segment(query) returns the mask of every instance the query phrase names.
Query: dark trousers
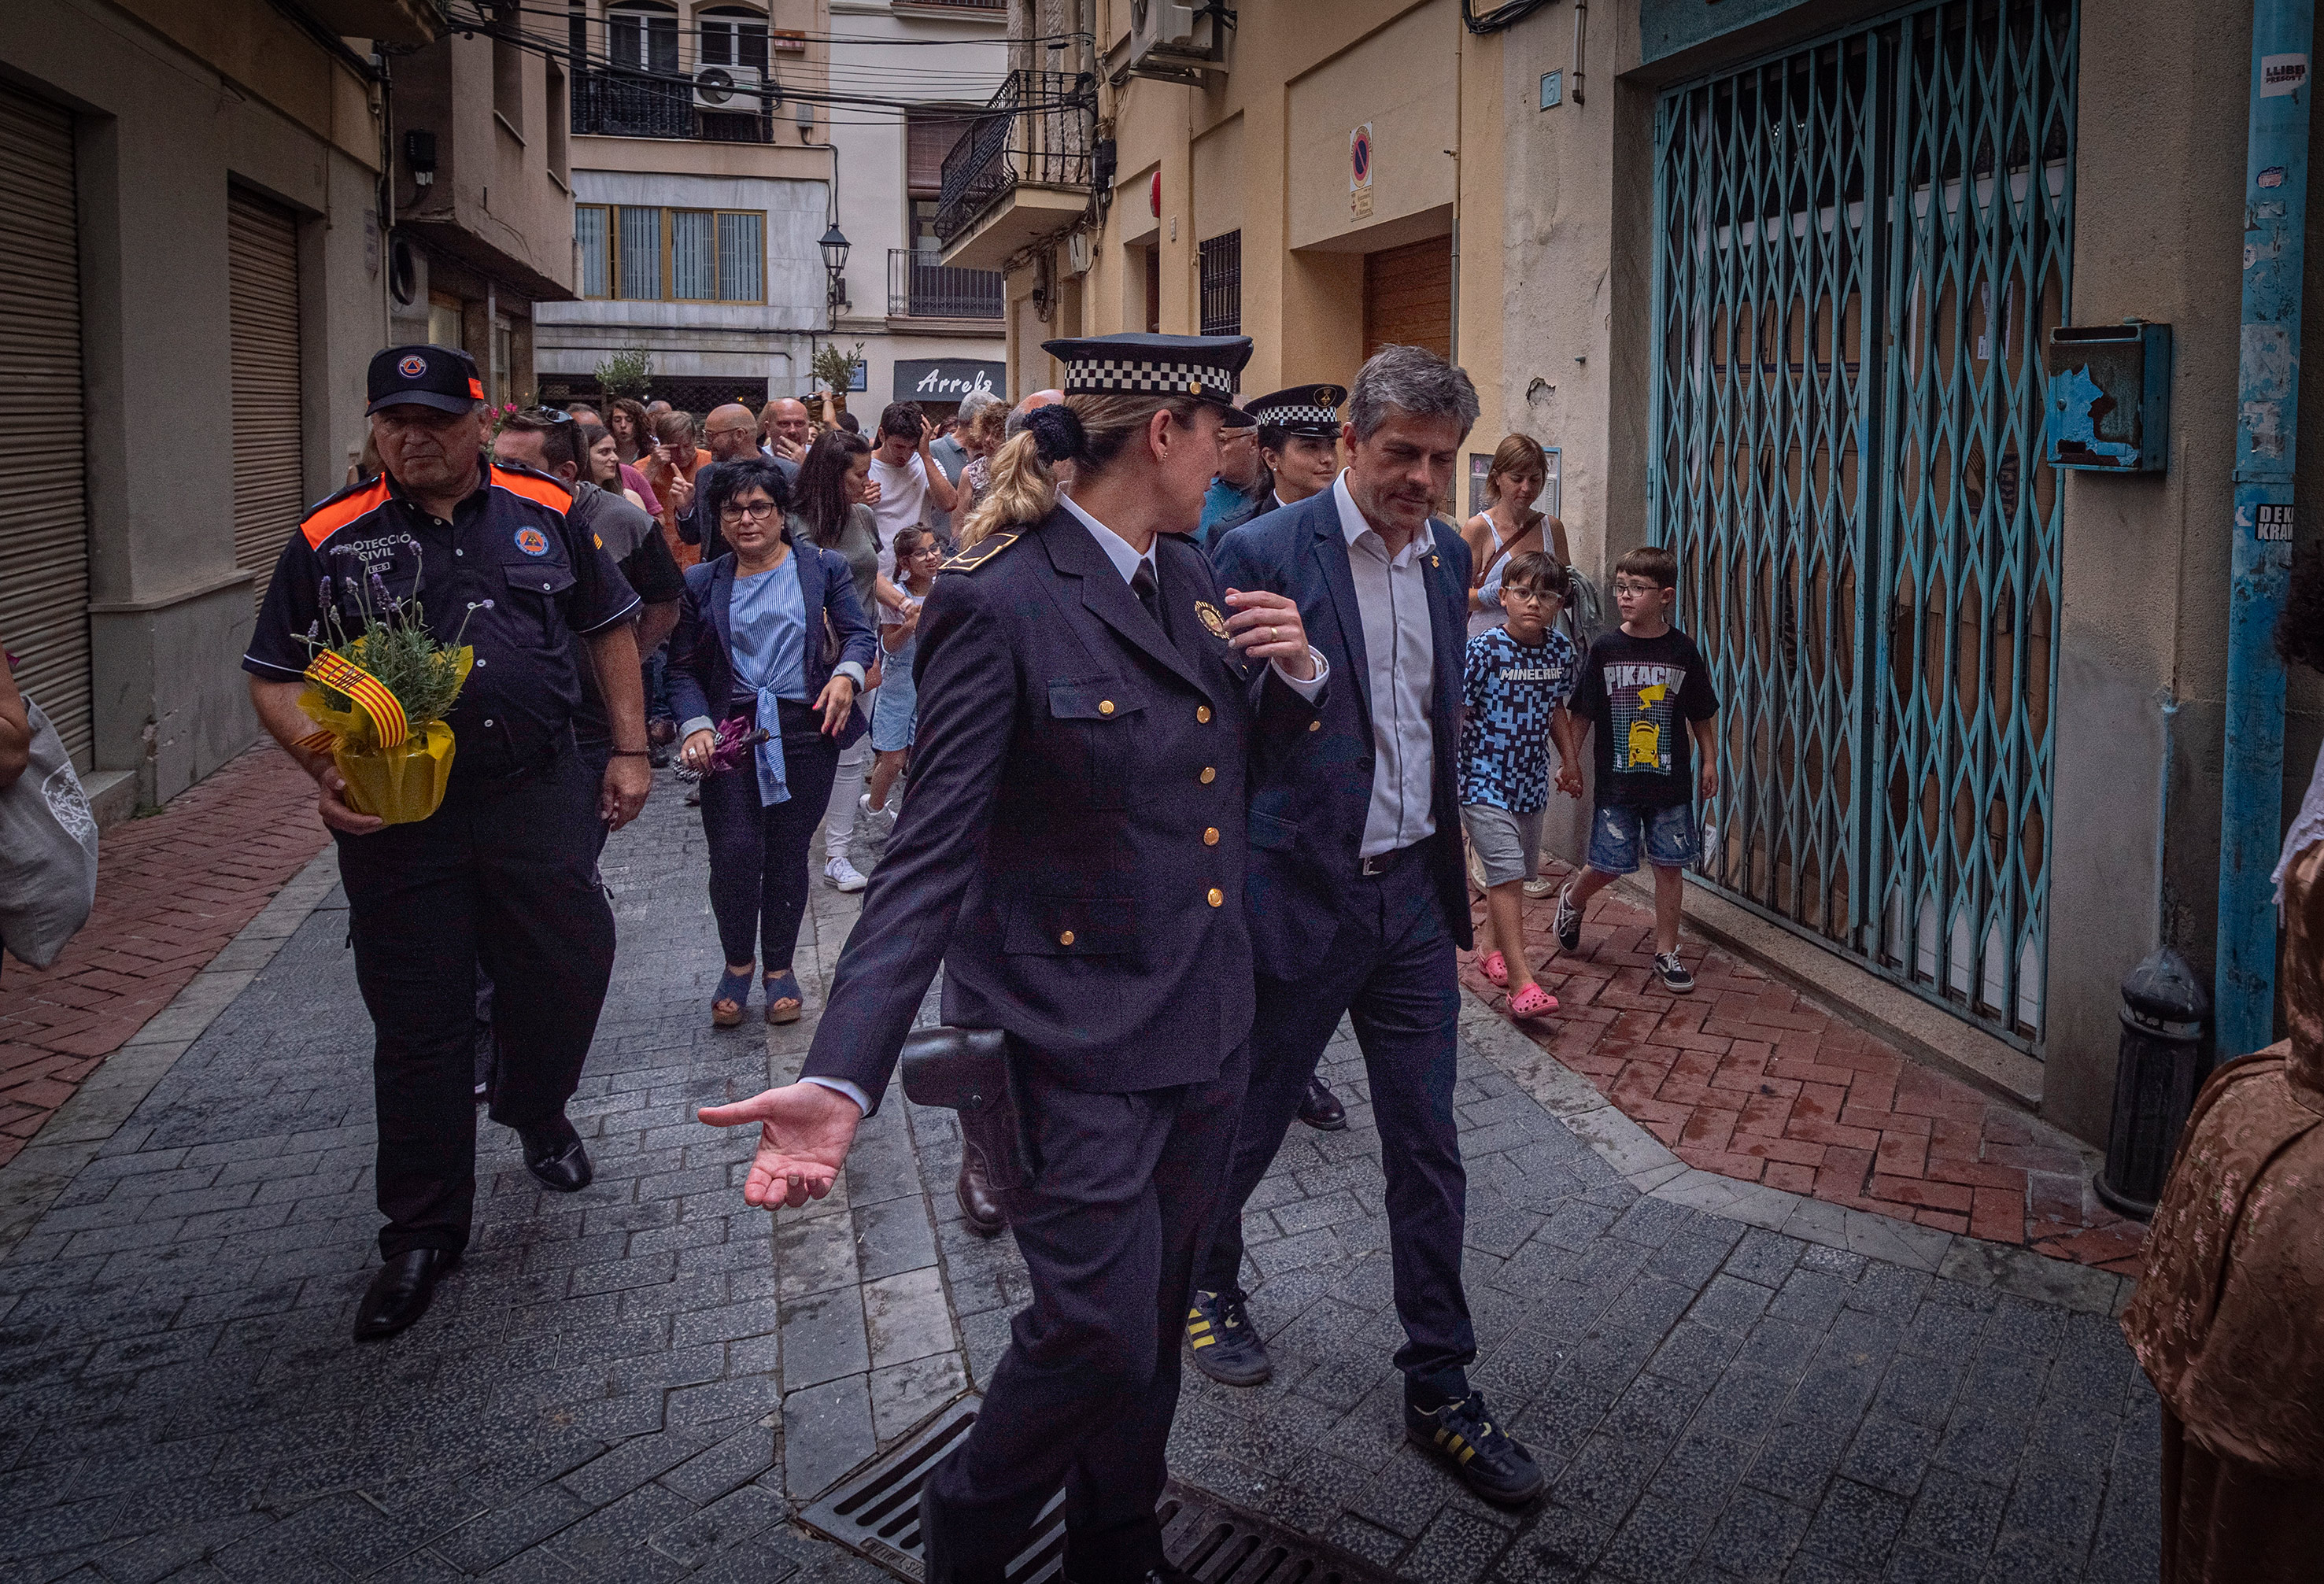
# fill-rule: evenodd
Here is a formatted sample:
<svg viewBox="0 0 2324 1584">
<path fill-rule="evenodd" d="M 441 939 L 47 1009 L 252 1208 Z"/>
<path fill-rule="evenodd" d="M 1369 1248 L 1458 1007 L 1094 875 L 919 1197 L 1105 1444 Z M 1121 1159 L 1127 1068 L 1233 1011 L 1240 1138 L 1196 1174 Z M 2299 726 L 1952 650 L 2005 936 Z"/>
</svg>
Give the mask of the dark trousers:
<svg viewBox="0 0 2324 1584">
<path fill-rule="evenodd" d="M 1164 1561 L 1154 1510 L 1165 1483 L 1165 1450 L 1179 1392 L 1181 1333 L 1197 1248 L 1220 1192 L 1217 1164 L 1231 1148 L 1249 1064 L 1247 1050 L 1238 1050 L 1211 1082 L 1131 1094 L 1084 1093 L 1056 1087 L 1020 1052 L 1012 1051 L 1030 1174 L 1026 1186 L 1007 1193 L 1011 1228 L 1030 1275 L 1032 1301 L 1012 1319 L 1012 1334 L 969 1436 L 933 1473 L 930 1488 L 952 1576 L 930 1584 L 998 1584 L 1046 1502 L 1064 1486 L 1067 1575 L 1093 1581 L 1139 1577 Z"/>
<path fill-rule="evenodd" d="M 788 797 L 781 803 L 761 806 L 755 766 L 748 760 L 702 780 L 700 808 L 709 855 L 709 893 L 727 963 L 759 962 L 766 972 L 790 967 L 808 896 L 808 848 L 828 805 L 840 753 L 835 739 L 818 731 L 819 712 L 785 701 L 780 706 L 781 738 Z"/>
<path fill-rule="evenodd" d="M 1466 1188 L 1453 1110 L 1459 1007 L 1455 949 L 1421 852 L 1409 848 L 1385 875 L 1357 881 L 1333 945 L 1314 972 L 1295 981 L 1259 977 L 1250 1082 L 1225 1198 L 1194 1283 L 1199 1289 L 1238 1294 L 1244 1249 L 1240 1213 L 1275 1158 L 1342 1015 L 1350 1015 L 1364 1057 L 1373 1114 L 1381 1141 L 1396 1305 L 1408 1339 L 1393 1361 L 1406 1376 L 1461 1390 L 1448 1372 L 1463 1370 L 1475 1356 L 1474 1334 L 1461 1278 Z"/>
<path fill-rule="evenodd" d="M 456 790 L 429 819 L 337 841 L 360 989 L 375 1027 L 374 1079 L 378 1138 L 377 1202 L 387 1221 L 379 1237 L 383 1257 L 422 1247 L 460 1251 L 468 1239 L 474 1195 L 476 981 L 479 964 L 492 981 L 496 1079 L 491 1109 L 493 1120 L 521 1129 L 558 1117 L 577 1084 L 608 985 L 614 953 L 613 919 L 596 876 L 598 783 L 569 744 L 550 763 L 510 786 Z"/>
</svg>

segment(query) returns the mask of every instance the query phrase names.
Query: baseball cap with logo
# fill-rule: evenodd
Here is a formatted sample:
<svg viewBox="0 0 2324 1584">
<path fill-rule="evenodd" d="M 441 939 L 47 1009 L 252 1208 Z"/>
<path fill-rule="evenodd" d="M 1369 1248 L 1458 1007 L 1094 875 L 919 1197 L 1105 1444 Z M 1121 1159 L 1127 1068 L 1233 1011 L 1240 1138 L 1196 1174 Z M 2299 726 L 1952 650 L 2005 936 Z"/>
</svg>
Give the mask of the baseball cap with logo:
<svg viewBox="0 0 2324 1584">
<path fill-rule="evenodd" d="M 475 361 L 464 351 L 431 344 L 389 347 L 375 355 L 368 366 L 366 414 L 394 405 L 417 404 L 456 413 L 466 413 L 485 397 Z"/>
</svg>

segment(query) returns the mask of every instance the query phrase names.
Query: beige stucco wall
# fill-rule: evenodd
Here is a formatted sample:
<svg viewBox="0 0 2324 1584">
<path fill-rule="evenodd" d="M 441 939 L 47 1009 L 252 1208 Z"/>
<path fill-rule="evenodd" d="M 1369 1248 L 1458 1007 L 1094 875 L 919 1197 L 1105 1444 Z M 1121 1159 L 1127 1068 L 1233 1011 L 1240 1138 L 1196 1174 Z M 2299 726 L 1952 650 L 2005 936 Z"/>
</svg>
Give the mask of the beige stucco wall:
<svg viewBox="0 0 2324 1584">
<path fill-rule="evenodd" d="M 226 203 L 230 183 L 248 184 L 300 214 L 307 493 L 317 498 L 337 487 L 346 435 L 359 426 L 364 364 L 385 334 L 381 261 L 367 226 L 379 142 L 358 80 L 261 0 L 139 4 L 134 13 L 95 0 L 19 0 L 0 9 L 0 67 L 23 89 L 74 111 L 80 217 L 97 769 L 134 771 L 146 799 L 171 797 L 246 745 L 256 731 L 238 664 L 251 626 L 252 590 L 235 568 Z M 219 66 L 187 53 L 173 38 L 217 51 Z"/>
</svg>

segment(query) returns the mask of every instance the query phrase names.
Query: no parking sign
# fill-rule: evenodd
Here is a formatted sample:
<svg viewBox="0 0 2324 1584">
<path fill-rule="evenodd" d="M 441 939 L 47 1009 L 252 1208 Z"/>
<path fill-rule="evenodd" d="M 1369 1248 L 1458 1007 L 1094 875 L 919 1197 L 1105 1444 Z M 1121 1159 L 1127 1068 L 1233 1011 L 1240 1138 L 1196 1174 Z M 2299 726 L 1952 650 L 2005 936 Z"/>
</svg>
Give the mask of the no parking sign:
<svg viewBox="0 0 2324 1584">
<path fill-rule="evenodd" d="M 1369 216 L 1372 212 L 1373 181 L 1373 152 L 1370 124 L 1367 123 L 1354 127 L 1350 135 L 1350 185 L 1351 215 L 1356 217 Z"/>
</svg>

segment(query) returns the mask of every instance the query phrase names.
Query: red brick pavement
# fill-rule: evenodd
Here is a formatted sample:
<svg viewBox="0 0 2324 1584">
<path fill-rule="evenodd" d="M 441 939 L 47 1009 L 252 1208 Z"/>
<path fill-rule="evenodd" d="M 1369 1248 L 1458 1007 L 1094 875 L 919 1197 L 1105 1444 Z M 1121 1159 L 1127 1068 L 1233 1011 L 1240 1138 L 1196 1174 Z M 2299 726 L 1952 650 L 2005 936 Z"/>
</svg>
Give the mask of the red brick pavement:
<svg viewBox="0 0 2324 1584">
<path fill-rule="evenodd" d="M 1651 978 L 1652 913 L 1609 889 L 1591 903 L 1579 952 L 1562 955 L 1551 933 L 1554 898 L 1526 903 L 1526 929 L 1537 977 L 1562 1003 L 1558 1013 L 1513 1023 L 1692 1165 L 1835 1203 L 2035 1250 L 2121 1274 L 2135 1274 L 2143 1224 L 2116 1216 L 2095 1199 L 2082 1153 L 2058 1130 L 1952 1078 L 1916 1064 L 1895 1047 L 1831 1015 L 1724 952 L 1685 937 L 1681 950 L 1698 979 L 1693 996 L 1674 997 Z M 1506 1015 L 1508 995 L 1485 981 L 1477 963 L 1489 947 L 1482 899 L 1475 902 L 1480 950 L 1462 964 L 1465 982 Z"/>
<path fill-rule="evenodd" d="M 0 1165 L 10 1159 L 97 1067 L 176 996 L 321 848 L 327 836 L 316 814 L 313 781 L 270 742 L 245 751 L 155 814 L 115 826 L 101 839 L 98 884 L 92 918 L 50 968 L 36 972 L 11 959 L 0 974 Z"/>
</svg>

